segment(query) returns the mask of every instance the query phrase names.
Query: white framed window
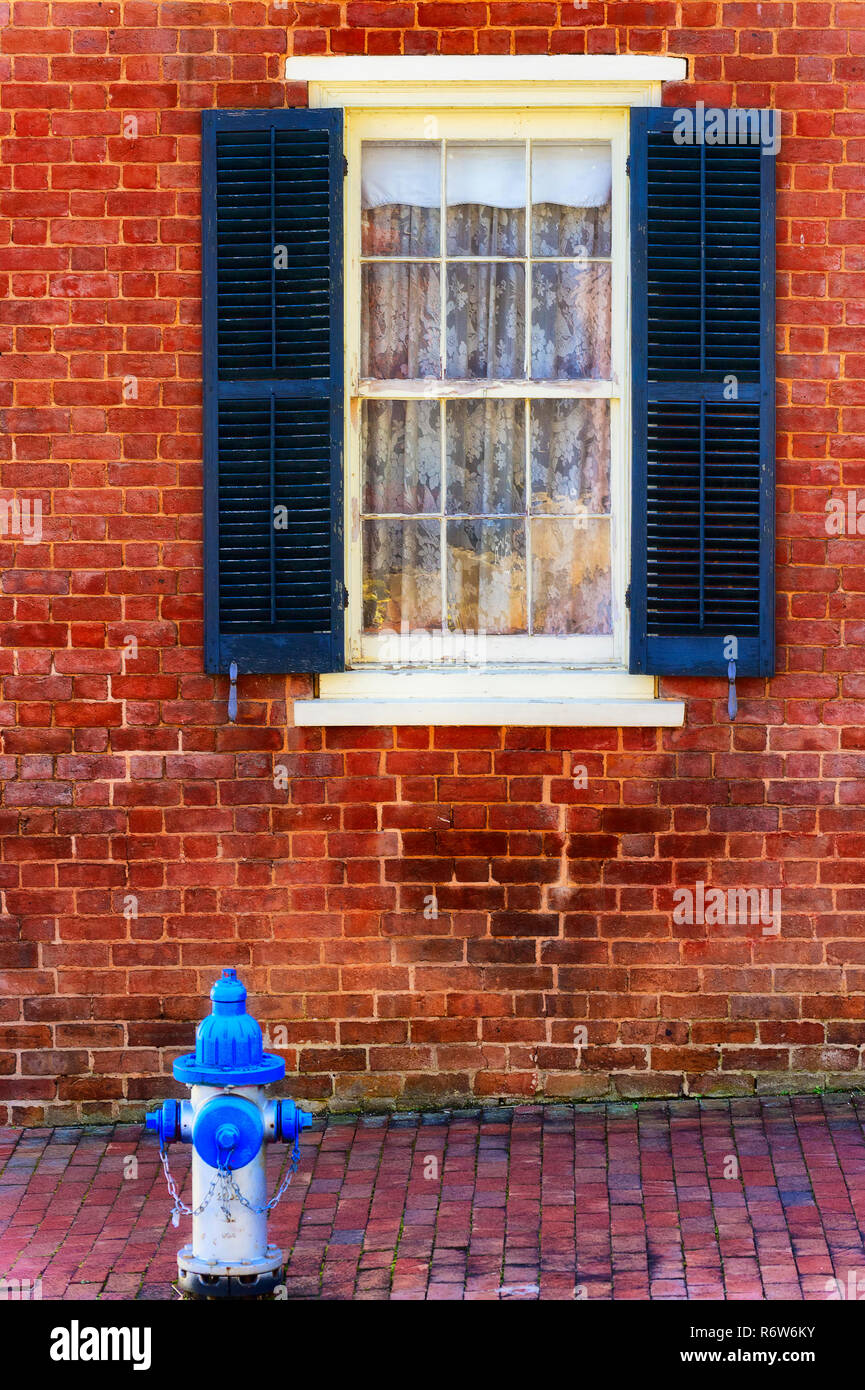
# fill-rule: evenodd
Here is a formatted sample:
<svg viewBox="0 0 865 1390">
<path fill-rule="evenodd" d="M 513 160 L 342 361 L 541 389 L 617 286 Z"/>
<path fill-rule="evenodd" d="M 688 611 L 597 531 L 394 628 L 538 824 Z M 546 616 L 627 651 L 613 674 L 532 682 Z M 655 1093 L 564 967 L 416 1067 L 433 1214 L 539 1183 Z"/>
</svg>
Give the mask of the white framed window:
<svg viewBox="0 0 865 1390">
<path fill-rule="evenodd" d="M 626 163 L 631 107 L 660 106 L 663 82 L 684 80 L 688 64 L 681 58 L 627 55 L 286 58 L 286 80 L 307 84 L 310 107 L 343 110 L 345 145 L 345 573 L 347 592 L 345 671 L 320 674 L 315 698 L 294 702 L 297 724 L 498 724 L 584 726 L 679 726 L 684 720 L 684 701 L 659 699 L 654 676 L 628 673 L 626 591 L 630 521 L 629 209 Z M 469 638 L 473 625 L 463 617 L 464 637 L 448 624 L 448 558 L 458 580 L 467 568 L 446 542 L 449 524 L 522 522 L 526 542 L 523 549 L 525 614 L 532 613 L 532 523 L 600 520 L 609 516 L 608 630 L 545 631 L 543 622 Z M 438 247 L 428 217 L 416 214 L 415 244 L 422 220 L 430 237 L 413 263 L 435 264 L 438 274 L 438 367 L 428 376 L 410 376 L 408 356 L 392 376 L 376 376 L 364 365 L 363 267 L 387 264 L 389 256 L 364 249 L 363 145 L 400 148 L 438 149 Z M 450 375 L 447 370 L 448 269 L 495 260 L 483 242 L 483 254 L 448 250 L 448 150 L 470 150 L 463 167 L 508 165 L 507 149 L 523 147 L 525 193 L 521 253 L 509 249 L 496 263 L 523 268 L 524 310 L 523 375 Z M 531 298 L 535 266 L 569 262 L 608 266 L 609 371 L 545 377 L 532 373 Z M 580 256 L 539 253 L 533 235 L 532 151 L 558 144 L 585 150 L 584 161 L 601 147 L 609 150 L 609 253 Z M 609 496 L 595 514 L 533 508 L 532 427 L 571 410 L 609 415 Z M 363 527 L 388 522 L 436 523 L 441 626 L 401 626 L 401 615 L 386 587 L 370 585 L 365 616 Z M 520 504 L 510 513 L 484 507 L 448 512 L 448 464 L 455 455 L 478 491 L 479 468 L 464 461 L 478 457 L 471 440 L 500 437 L 485 421 L 515 409 L 522 402 L 525 457 Z M 414 421 L 437 410 L 423 450 L 396 445 L 410 405 Z M 374 426 L 385 439 L 385 464 L 367 490 L 364 470 L 370 449 L 370 405 Z M 421 484 L 438 460 L 437 495 L 425 497 Z M 364 620 L 383 607 L 390 633 Z M 461 436 L 453 427 L 459 413 L 474 426 Z M 408 156 L 401 155 L 405 191 L 413 174 Z M 412 253 L 402 247 L 390 263 L 410 265 Z M 379 527 L 377 556 L 386 555 L 387 533 Z M 391 177 L 386 154 L 379 156 L 379 176 Z M 512 234 L 514 209 L 498 209 Z M 388 512 L 401 479 L 400 511 Z M 488 474 L 501 482 L 502 466 Z M 570 476 L 562 463 L 552 473 Z"/>
<path fill-rule="evenodd" d="M 624 669 L 627 640 L 627 541 L 629 533 L 627 111 L 610 109 L 436 110 L 382 108 L 346 111 L 346 483 L 347 662 L 352 667 L 540 666 L 547 669 Z"/>
</svg>

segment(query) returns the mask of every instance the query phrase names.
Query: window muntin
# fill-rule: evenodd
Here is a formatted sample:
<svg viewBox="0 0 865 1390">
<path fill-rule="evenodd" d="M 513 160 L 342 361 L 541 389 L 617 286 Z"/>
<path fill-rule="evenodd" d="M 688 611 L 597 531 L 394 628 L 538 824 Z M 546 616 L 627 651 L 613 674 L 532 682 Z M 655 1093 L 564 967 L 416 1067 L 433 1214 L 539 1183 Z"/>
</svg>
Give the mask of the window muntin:
<svg viewBox="0 0 865 1390">
<path fill-rule="evenodd" d="M 465 115 L 436 118 L 428 139 L 405 130 L 420 117 L 362 113 L 351 122 L 356 242 L 349 266 L 347 301 L 356 332 L 349 367 L 353 499 L 349 532 L 351 661 L 393 663 L 395 633 L 426 631 L 431 641 L 398 643 L 399 661 L 461 660 L 461 634 L 482 632 L 485 660 L 587 665 L 620 662 L 623 649 L 624 440 L 621 425 L 625 234 L 623 203 L 624 123 L 618 113 L 567 113 L 556 117 Z"/>
</svg>

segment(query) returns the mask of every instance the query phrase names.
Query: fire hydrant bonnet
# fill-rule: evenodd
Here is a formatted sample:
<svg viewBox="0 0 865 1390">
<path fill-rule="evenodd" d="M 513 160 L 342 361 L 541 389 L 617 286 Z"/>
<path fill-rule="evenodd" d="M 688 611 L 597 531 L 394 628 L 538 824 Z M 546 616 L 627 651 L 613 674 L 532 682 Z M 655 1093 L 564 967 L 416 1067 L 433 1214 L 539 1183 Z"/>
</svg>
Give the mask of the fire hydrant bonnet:
<svg viewBox="0 0 865 1390">
<path fill-rule="evenodd" d="M 226 969 L 211 989 L 212 1012 L 199 1025 L 196 1034 L 196 1051 L 177 1058 L 173 1068 L 175 1079 L 186 1085 L 244 1086 L 266 1084 L 282 1079 L 285 1074 L 285 1061 L 277 1055 L 264 1052 L 262 1033 L 257 1021 L 246 1012 L 247 991 L 233 969 Z"/>
</svg>

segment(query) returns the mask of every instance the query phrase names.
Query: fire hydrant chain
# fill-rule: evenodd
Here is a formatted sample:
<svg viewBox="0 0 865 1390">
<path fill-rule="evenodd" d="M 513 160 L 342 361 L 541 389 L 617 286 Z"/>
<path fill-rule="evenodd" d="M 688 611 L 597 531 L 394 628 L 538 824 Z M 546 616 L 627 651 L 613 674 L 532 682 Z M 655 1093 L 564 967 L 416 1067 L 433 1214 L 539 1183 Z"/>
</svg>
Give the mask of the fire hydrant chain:
<svg viewBox="0 0 865 1390">
<path fill-rule="evenodd" d="M 231 1193 L 245 1208 L 257 1215 L 261 1215 L 275 1208 L 285 1193 L 292 1179 L 298 1168 L 300 1156 L 299 1140 L 296 1140 L 292 1153 L 290 1168 L 286 1176 L 275 1195 L 264 1206 L 255 1206 L 249 1203 L 240 1191 L 229 1170 L 225 1170 L 228 1177 L 228 1186 Z"/>
<path fill-rule="evenodd" d="M 178 1193 L 175 1182 L 169 1168 L 168 1156 L 165 1150 L 160 1149 L 160 1159 L 164 1172 L 169 1193 L 175 1203 L 171 1213 L 171 1220 L 174 1227 L 179 1226 L 179 1218 L 181 1214 L 195 1217 L 201 1214 L 206 1208 L 221 1177 L 221 1172 L 217 1172 L 202 1202 L 194 1209 L 183 1202 Z"/>
<path fill-rule="evenodd" d="M 160 1157 L 169 1193 L 174 1203 L 171 1215 L 172 1226 L 178 1227 L 180 1214 L 196 1217 L 203 1213 L 218 1187 L 220 1201 L 226 1220 L 231 1220 L 228 1203 L 234 1198 L 247 1209 L 258 1216 L 275 1208 L 285 1194 L 299 1166 L 300 1154 L 299 1140 L 295 1139 L 289 1170 L 275 1195 L 264 1205 L 256 1206 L 248 1202 L 238 1187 L 228 1167 L 220 1165 L 201 1203 L 194 1209 L 185 1204 L 180 1197 L 172 1174 L 170 1170 L 167 1152 L 160 1149 Z"/>
</svg>

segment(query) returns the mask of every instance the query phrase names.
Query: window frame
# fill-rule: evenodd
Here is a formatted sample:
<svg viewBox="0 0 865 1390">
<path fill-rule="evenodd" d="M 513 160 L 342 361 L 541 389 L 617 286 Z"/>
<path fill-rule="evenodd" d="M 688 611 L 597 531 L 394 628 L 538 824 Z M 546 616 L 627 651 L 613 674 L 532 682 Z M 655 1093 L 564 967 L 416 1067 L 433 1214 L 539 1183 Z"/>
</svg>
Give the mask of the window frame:
<svg viewBox="0 0 865 1390">
<path fill-rule="evenodd" d="M 393 669 L 393 638 L 371 638 L 362 634 L 361 459 L 361 404 L 364 399 L 606 398 L 610 399 L 611 451 L 611 562 L 613 629 L 612 637 L 528 635 L 487 637 L 482 649 L 485 668 L 584 671 L 626 671 L 630 635 L 626 596 L 630 564 L 631 451 L 630 344 L 631 247 L 628 180 L 629 106 L 538 107 L 494 110 L 466 107 L 431 112 L 420 108 L 387 106 L 346 109 L 345 250 L 345 572 L 348 598 L 345 631 L 346 670 L 368 671 Z M 610 144 L 613 175 L 611 271 L 611 370 L 609 383 L 585 381 L 564 385 L 559 382 L 479 382 L 468 387 L 439 377 L 420 384 L 362 381 L 360 374 L 361 320 L 361 141 L 388 140 L 509 140 L 580 141 Z M 449 661 L 412 660 L 410 643 L 400 643 L 400 668 L 446 671 Z"/>
</svg>

